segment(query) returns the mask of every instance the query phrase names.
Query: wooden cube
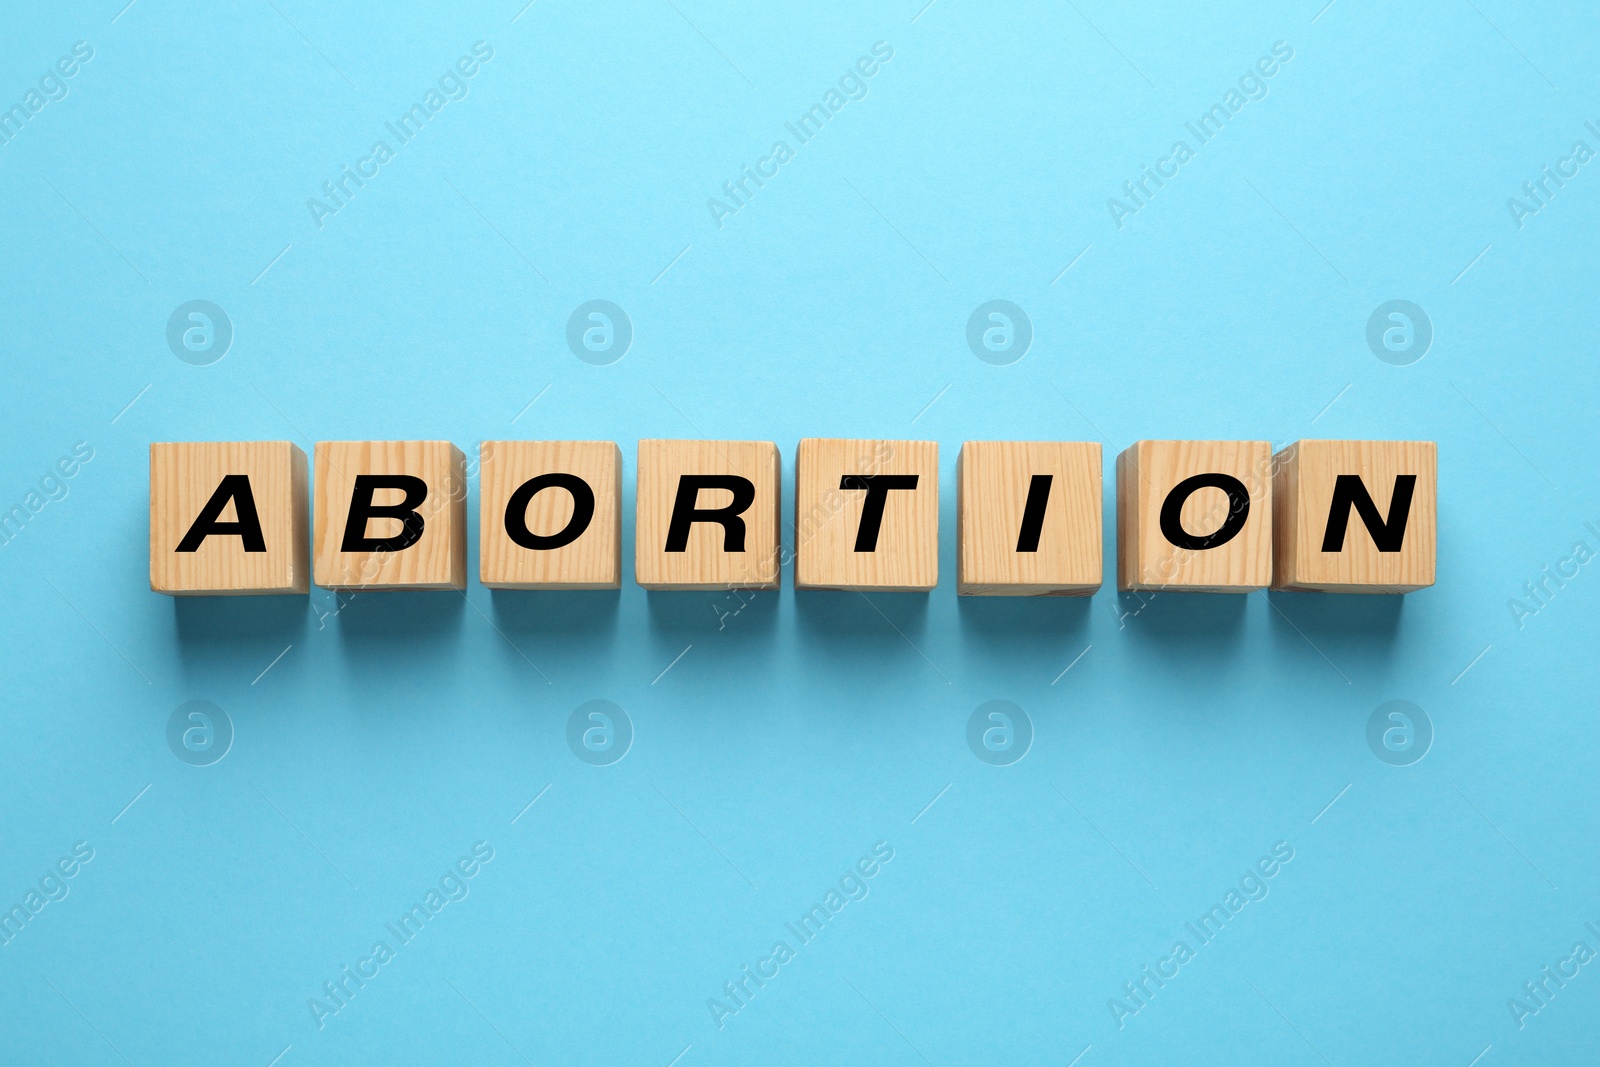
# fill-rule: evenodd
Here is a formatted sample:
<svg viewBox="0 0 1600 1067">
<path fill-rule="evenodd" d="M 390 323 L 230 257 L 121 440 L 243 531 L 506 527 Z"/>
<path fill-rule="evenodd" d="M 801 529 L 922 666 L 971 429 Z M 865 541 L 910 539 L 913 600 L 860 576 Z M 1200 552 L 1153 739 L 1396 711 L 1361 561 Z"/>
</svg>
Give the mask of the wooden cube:
<svg viewBox="0 0 1600 1067">
<path fill-rule="evenodd" d="M 926 592 L 938 582 L 938 443 L 896 440 L 802 439 L 797 454 L 795 531 L 795 588 Z"/>
<path fill-rule="evenodd" d="M 779 522 L 781 471 L 777 447 L 770 442 L 645 439 L 638 442 L 635 564 L 637 584 L 652 590 L 739 589 L 776 589 L 779 575 Z"/>
<path fill-rule="evenodd" d="M 467 545 L 465 464 L 462 452 L 448 441 L 347 441 L 317 443 L 315 450 L 314 578 L 317 585 L 334 589 L 389 590 L 465 590 Z"/>
<path fill-rule="evenodd" d="M 1280 451 L 1275 457 L 1273 589 L 1355 593 L 1404 593 L 1435 584 L 1437 537 L 1437 450 L 1435 442 L 1300 440 Z"/>
<path fill-rule="evenodd" d="M 585 590 L 621 588 L 621 453 L 615 443 L 604 441 L 485 441 L 480 444 L 480 581 L 489 588 L 532 590 Z"/>
<path fill-rule="evenodd" d="M 958 512 L 958 594 L 972 596 L 1084 596 L 1093 594 L 1102 584 L 1102 456 L 1100 443 L 1051 442 L 965 441 L 957 460 Z"/>
<path fill-rule="evenodd" d="M 1136 442 L 1118 456 L 1117 472 L 1118 583 L 1121 590 L 1139 590 L 1242 593 L 1266 587 L 1272 575 L 1272 504 L 1271 445 L 1264 441 L 1145 441 Z"/>
<path fill-rule="evenodd" d="M 208 443 L 153 443 L 150 447 L 150 583 L 153 591 L 170 595 L 252 595 L 309 593 L 310 576 L 306 455 L 290 441 Z"/>
</svg>

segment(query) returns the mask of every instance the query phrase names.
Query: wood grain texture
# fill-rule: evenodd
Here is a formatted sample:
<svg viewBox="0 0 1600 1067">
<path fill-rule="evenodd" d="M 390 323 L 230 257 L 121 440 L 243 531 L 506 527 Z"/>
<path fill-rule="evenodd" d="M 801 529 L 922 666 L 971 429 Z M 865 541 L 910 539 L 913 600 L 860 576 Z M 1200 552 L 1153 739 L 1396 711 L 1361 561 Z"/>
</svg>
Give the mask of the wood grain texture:
<svg viewBox="0 0 1600 1067">
<path fill-rule="evenodd" d="M 1435 584 L 1437 547 L 1437 447 L 1434 442 L 1301 440 L 1276 453 L 1273 589 L 1355 593 L 1406 593 Z M 1349 514 L 1342 551 L 1322 552 L 1336 481 L 1339 475 L 1359 475 L 1383 519 L 1389 519 L 1397 476 L 1414 475 L 1416 479 L 1401 550 L 1382 553 L 1365 525 L 1353 511 Z"/>
<path fill-rule="evenodd" d="M 314 580 L 318 586 L 335 589 L 390 590 L 465 590 L 467 545 L 465 464 L 462 452 L 449 441 L 341 441 L 315 444 Z M 418 509 L 424 521 L 423 535 L 414 545 L 399 551 L 343 552 L 341 546 L 350 510 L 356 475 L 414 475 L 427 485 L 427 495 Z M 403 528 L 400 519 L 378 518 L 371 520 L 365 533 L 372 537 L 393 536 Z M 375 505 L 398 504 L 404 496 L 397 490 L 381 490 L 374 494 Z"/>
<path fill-rule="evenodd" d="M 799 589 L 851 589 L 926 593 L 938 583 L 938 443 L 923 441 L 812 438 L 800 441 L 796 465 L 795 585 Z M 867 494 L 863 489 L 841 490 L 841 477 L 848 475 L 917 475 L 917 489 L 888 492 L 875 551 L 854 551 Z"/>
<path fill-rule="evenodd" d="M 1118 584 L 1121 590 L 1137 590 L 1241 593 L 1267 587 L 1272 574 L 1272 455 L 1269 441 L 1152 441 L 1136 442 L 1118 456 L 1117 467 Z M 1188 478 L 1207 473 L 1227 474 L 1244 484 L 1249 502 L 1244 525 L 1231 540 L 1210 549 L 1185 548 L 1169 542 L 1160 529 L 1160 512 L 1171 490 Z M 1214 533 L 1227 521 L 1230 508 L 1228 495 L 1221 489 L 1205 487 L 1189 496 L 1180 513 L 1182 529 L 1195 537 Z"/>
<path fill-rule="evenodd" d="M 153 591 L 170 595 L 255 595 L 308 593 L 310 586 L 307 463 L 305 453 L 289 441 L 208 443 L 153 443 L 150 447 L 150 583 Z M 247 552 L 240 536 L 223 534 L 209 535 L 193 553 L 174 551 L 227 475 L 248 476 L 267 551 Z M 227 523 L 237 520 L 236 506 L 230 504 L 219 518 Z"/>
<path fill-rule="evenodd" d="M 621 588 L 621 455 L 616 443 L 605 441 L 485 441 L 480 444 L 479 484 L 480 582 L 488 588 L 528 590 L 588 590 Z M 551 549 L 530 549 L 516 543 L 506 532 L 506 510 L 515 491 L 529 480 L 550 473 L 567 473 L 581 478 L 593 492 L 593 513 L 584 532 L 569 544 Z M 550 537 L 566 528 L 574 512 L 574 495 L 558 486 L 537 491 L 526 507 L 524 520 L 530 533 Z"/>
<path fill-rule="evenodd" d="M 1102 585 L 1102 454 L 1099 442 L 964 442 L 957 461 L 958 563 L 958 594 L 971 596 L 1083 596 L 1093 594 Z M 1042 474 L 1051 478 L 1042 528 L 1036 551 L 1018 552 L 1018 541 L 1034 477 Z"/>
<path fill-rule="evenodd" d="M 778 584 L 781 469 L 777 446 L 770 442 L 644 439 L 638 442 L 636 485 L 635 577 L 638 585 L 655 590 L 738 589 L 776 589 Z M 745 525 L 744 551 L 725 551 L 724 527 L 717 522 L 697 521 L 691 526 L 685 551 L 666 552 L 666 542 L 680 478 L 685 475 L 731 475 L 750 480 L 755 490 L 754 502 L 740 515 Z M 697 499 L 699 509 L 714 509 L 728 505 L 733 495 L 726 489 L 700 489 Z"/>
</svg>

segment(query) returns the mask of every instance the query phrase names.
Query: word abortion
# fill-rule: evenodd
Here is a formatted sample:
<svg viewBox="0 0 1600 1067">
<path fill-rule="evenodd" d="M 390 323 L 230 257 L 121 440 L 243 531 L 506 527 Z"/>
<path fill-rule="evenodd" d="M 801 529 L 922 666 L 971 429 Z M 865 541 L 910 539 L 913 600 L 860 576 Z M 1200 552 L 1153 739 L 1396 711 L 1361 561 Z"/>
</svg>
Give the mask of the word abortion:
<svg viewBox="0 0 1600 1067">
<path fill-rule="evenodd" d="M 1274 453 L 1268 441 L 1144 441 L 1131 445 L 1116 458 L 1116 568 L 1119 589 L 1239 593 L 1264 588 L 1354 593 L 1405 593 L 1434 584 L 1437 539 L 1437 456 L 1433 442 L 1302 440 Z M 291 442 L 152 443 L 150 494 L 150 588 L 169 595 L 305 594 L 312 583 L 331 589 L 465 589 L 467 579 L 467 462 L 450 441 L 319 441 L 310 477 L 305 454 Z M 782 464 L 771 442 L 649 439 L 638 441 L 634 499 L 634 580 L 650 590 L 773 589 L 790 563 L 796 588 L 926 592 L 939 581 L 939 446 L 935 441 L 802 439 L 795 455 L 791 544 L 780 537 Z M 1098 442 L 965 441 L 955 470 L 958 593 L 976 596 L 1091 595 L 1102 583 L 1102 454 Z M 479 580 L 489 588 L 537 590 L 617 589 L 622 582 L 623 454 L 610 441 L 485 441 L 478 450 Z"/>
</svg>

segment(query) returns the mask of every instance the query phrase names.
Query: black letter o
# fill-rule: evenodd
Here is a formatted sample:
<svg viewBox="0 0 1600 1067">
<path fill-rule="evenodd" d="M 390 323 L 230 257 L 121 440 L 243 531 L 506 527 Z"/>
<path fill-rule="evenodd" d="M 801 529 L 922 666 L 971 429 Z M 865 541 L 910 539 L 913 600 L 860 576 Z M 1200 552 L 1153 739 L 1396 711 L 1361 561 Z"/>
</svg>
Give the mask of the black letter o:
<svg viewBox="0 0 1600 1067">
<path fill-rule="evenodd" d="M 1244 484 L 1232 476 L 1216 472 L 1200 474 L 1183 480 L 1170 491 L 1163 503 L 1160 515 L 1160 529 L 1165 538 L 1176 547 L 1197 551 L 1218 547 L 1233 539 L 1247 522 L 1250 506 L 1249 494 Z M 1189 534 L 1181 525 L 1181 511 L 1190 496 L 1199 489 L 1209 487 L 1225 491 L 1229 499 L 1229 514 L 1219 528 L 1210 534 L 1199 536 Z"/>
<path fill-rule="evenodd" d="M 517 545 L 530 550 L 548 550 L 563 547 L 575 541 L 587 528 L 593 517 L 596 502 L 591 487 L 578 476 L 566 473 L 549 473 L 531 479 L 519 486 L 509 499 L 505 514 L 504 523 L 507 534 Z M 546 487 L 566 489 L 572 496 L 574 508 L 571 518 L 563 529 L 551 535 L 538 535 L 529 530 L 526 523 L 526 512 L 534 496 Z"/>
</svg>

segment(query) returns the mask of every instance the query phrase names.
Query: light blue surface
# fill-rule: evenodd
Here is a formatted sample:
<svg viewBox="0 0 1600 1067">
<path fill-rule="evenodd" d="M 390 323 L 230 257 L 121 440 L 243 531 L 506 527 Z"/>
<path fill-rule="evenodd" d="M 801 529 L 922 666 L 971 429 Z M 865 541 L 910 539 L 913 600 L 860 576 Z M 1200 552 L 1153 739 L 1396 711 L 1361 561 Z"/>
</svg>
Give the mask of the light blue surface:
<svg viewBox="0 0 1600 1067">
<path fill-rule="evenodd" d="M 10 11 L 0 48 L 0 106 L 10 106 L 81 39 L 94 54 L 0 151 L 0 350 L 13 382 L 0 401 L 0 510 L 20 505 L 77 441 L 94 453 L 0 552 L 5 644 L 0 903 L 17 904 L 78 841 L 94 854 L 0 951 L 0 1060 L 20 1064 L 749 1064 L 1592 1064 L 1600 1039 L 1600 965 L 1585 966 L 1519 1027 L 1507 1002 L 1600 928 L 1593 564 L 1519 619 L 1508 603 L 1582 543 L 1600 551 L 1594 471 L 1600 162 L 1590 162 L 1519 228 L 1506 201 L 1600 125 L 1594 14 L 1583 6 L 1469 2 L 1160 5 L 812 4 L 765 10 L 688 0 L 378 5 L 116 1 Z M 633 441 L 643 436 L 778 441 L 789 487 L 800 436 L 920 437 L 942 444 L 941 585 L 931 596 L 795 595 L 790 580 L 728 619 L 720 595 L 621 593 L 377 595 L 175 602 L 147 590 L 147 444 L 173 440 L 432 438 L 509 438 L 615 438 L 626 456 L 625 559 L 632 560 Z M 954 592 L 954 462 L 965 438 L 1104 440 L 1106 461 L 1139 437 L 1436 439 L 1440 454 L 1439 585 L 1402 598 L 1278 596 L 959 602 Z M 306 204 L 481 40 L 494 56 L 319 229 Z M 636 736 L 621 762 L 591 767 L 567 748 L 567 716 L 594 698 L 625 708 Z M 620 362 L 592 366 L 567 350 L 567 316 L 591 298 L 625 307 L 635 336 Z M 1020 763 L 991 767 L 966 746 L 968 715 L 994 698 L 1023 707 L 1036 735 Z M 991 366 L 966 347 L 968 314 L 993 298 L 1025 308 L 1035 336 L 1019 363 Z M 221 706 L 237 734 L 219 763 L 190 767 L 168 749 L 167 719 L 190 699 Z M 193 298 L 225 308 L 235 337 L 219 363 L 191 366 L 167 348 L 168 315 Z M 1366 345 L 1367 317 L 1392 298 L 1424 307 L 1435 337 L 1419 363 L 1391 366 Z M 1396 698 L 1421 706 L 1436 732 L 1425 759 L 1392 767 L 1368 749 L 1368 717 Z M 894 854 L 809 945 L 786 930 L 880 841 Z M 1185 931 L 1281 841 L 1294 855 L 1207 946 Z M 785 130 L 881 40 L 894 54 L 806 145 Z M 1184 130 L 1281 41 L 1294 53 L 1208 144 Z M 385 931 L 480 842 L 494 854 L 408 945 Z M 795 957 L 719 1029 L 706 1003 L 782 939 Z M 1118 229 L 1106 202 L 1182 138 L 1195 155 Z M 783 139 L 794 156 L 719 228 L 705 202 Z M 395 956 L 320 1028 L 307 1002 L 384 939 Z M 1120 1028 L 1109 1002 L 1182 938 L 1195 956 Z"/>
</svg>

